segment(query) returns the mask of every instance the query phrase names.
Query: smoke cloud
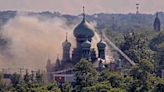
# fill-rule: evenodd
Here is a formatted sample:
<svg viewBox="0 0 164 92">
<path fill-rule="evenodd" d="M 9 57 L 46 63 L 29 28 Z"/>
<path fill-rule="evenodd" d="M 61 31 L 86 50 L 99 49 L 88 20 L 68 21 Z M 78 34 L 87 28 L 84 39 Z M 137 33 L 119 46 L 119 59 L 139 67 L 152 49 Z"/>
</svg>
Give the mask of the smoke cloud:
<svg viewBox="0 0 164 92">
<path fill-rule="evenodd" d="M 56 17 L 52 19 L 49 18 L 45 20 L 41 20 L 37 17 L 24 15 L 19 14 L 14 18 L 12 19 L 3 27 L 2 34 L 3 37 L 8 39 L 9 40 L 7 46 L 7 48 L 0 51 L 0 67 L 3 68 L 8 68 L 15 69 L 22 68 L 34 70 L 39 69 L 45 70 L 45 68 L 48 58 L 52 60 L 52 62 L 55 62 L 58 54 L 61 59 L 62 55 L 62 44 L 65 40 L 66 31 L 68 34 L 68 39 L 72 44 L 72 48 L 76 47 L 75 46 L 75 39 L 73 35 L 73 31 L 74 27 L 78 24 L 76 24 L 72 26 L 67 26 L 66 21 L 67 20 Z M 96 33 L 96 35 L 93 39 L 93 45 L 92 47 L 96 48 L 97 43 L 100 39 L 98 35 Z"/>
<path fill-rule="evenodd" d="M 44 69 L 46 64 L 46 60 L 49 58 L 55 61 L 55 59 L 59 53 L 60 56 L 62 53 L 62 49 L 61 45 L 64 40 L 65 40 L 65 35 L 67 31 L 69 36 L 69 38 L 71 42 L 73 42 L 72 29 L 73 28 L 69 27 L 65 24 L 65 20 L 63 19 L 56 18 L 44 20 L 40 20 L 36 17 L 26 16 L 22 15 L 18 15 L 13 19 L 10 20 L 4 27 L 2 31 L 2 35 L 6 38 L 11 40 L 9 45 L 7 49 L 1 53 L 0 58 L 1 59 L 0 61 L 1 67 L 20 68 L 20 67 L 24 68 L 39 69 Z"/>
</svg>

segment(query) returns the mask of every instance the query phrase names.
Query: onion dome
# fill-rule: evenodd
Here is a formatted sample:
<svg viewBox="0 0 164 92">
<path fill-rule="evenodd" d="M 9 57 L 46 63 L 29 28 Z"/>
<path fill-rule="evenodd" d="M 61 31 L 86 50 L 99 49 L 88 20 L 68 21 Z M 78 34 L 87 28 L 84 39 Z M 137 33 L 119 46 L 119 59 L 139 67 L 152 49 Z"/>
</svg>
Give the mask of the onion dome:
<svg viewBox="0 0 164 92">
<path fill-rule="evenodd" d="M 81 23 L 76 27 L 75 26 L 74 32 L 74 36 L 78 38 L 86 38 L 87 37 L 92 38 L 94 35 L 94 29 L 95 31 L 94 27 L 89 24 L 85 19 L 84 6 L 83 8 L 83 19 Z"/>
<path fill-rule="evenodd" d="M 102 32 L 101 34 L 101 40 L 97 43 L 97 47 L 100 48 L 105 48 L 106 47 L 106 43 L 102 40 Z"/>
<path fill-rule="evenodd" d="M 70 48 L 71 47 L 71 43 L 69 41 L 68 43 L 67 36 L 67 32 L 66 34 L 66 39 L 62 44 L 63 48 L 64 47 Z"/>
<path fill-rule="evenodd" d="M 100 41 L 97 45 L 98 48 L 105 48 L 106 46 L 106 45 L 104 41 Z"/>
<path fill-rule="evenodd" d="M 91 46 L 91 42 L 87 40 L 88 41 L 86 41 L 81 44 L 82 48 L 90 48 Z"/>
<path fill-rule="evenodd" d="M 156 17 L 154 23 L 154 30 L 156 31 L 160 31 L 160 25 L 161 25 L 159 17 L 158 18 L 158 14 L 157 12 Z"/>
</svg>

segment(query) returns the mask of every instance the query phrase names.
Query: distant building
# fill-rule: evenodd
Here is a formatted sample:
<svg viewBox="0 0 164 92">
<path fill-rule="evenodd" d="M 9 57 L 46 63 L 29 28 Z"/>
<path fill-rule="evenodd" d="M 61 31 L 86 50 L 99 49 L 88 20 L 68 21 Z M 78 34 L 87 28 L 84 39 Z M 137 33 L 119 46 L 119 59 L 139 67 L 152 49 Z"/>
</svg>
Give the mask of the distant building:
<svg viewBox="0 0 164 92">
<path fill-rule="evenodd" d="M 154 23 L 154 30 L 158 32 L 161 30 L 161 24 L 160 20 L 158 16 L 158 12 L 156 15 L 156 17 Z"/>
<path fill-rule="evenodd" d="M 164 70 L 161 70 L 161 76 L 164 80 Z"/>
</svg>

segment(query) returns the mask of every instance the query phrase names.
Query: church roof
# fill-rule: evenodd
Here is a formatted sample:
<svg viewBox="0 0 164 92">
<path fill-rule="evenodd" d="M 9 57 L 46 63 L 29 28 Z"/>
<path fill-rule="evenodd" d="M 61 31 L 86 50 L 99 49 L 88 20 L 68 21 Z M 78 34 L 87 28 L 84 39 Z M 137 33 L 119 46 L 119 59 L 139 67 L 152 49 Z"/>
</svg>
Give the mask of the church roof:
<svg viewBox="0 0 164 92">
<path fill-rule="evenodd" d="M 64 43 L 63 41 L 63 46 L 66 47 L 71 47 L 71 43 L 67 41 L 65 41 Z"/>
<path fill-rule="evenodd" d="M 102 31 L 101 33 L 101 40 L 97 43 L 97 47 L 100 48 L 105 48 L 106 47 L 106 43 L 102 40 Z"/>
<path fill-rule="evenodd" d="M 97 45 L 97 47 L 103 48 L 107 47 L 106 46 L 105 42 L 101 40 Z"/>
<path fill-rule="evenodd" d="M 85 20 L 84 6 L 83 9 L 83 19 L 79 25 L 78 24 L 76 28 L 75 26 L 74 33 L 75 38 L 76 37 L 81 37 L 79 38 L 85 37 L 83 38 L 89 37 L 90 38 L 94 36 L 94 30 L 95 30 L 93 26 L 87 22 L 86 18 Z"/>
</svg>

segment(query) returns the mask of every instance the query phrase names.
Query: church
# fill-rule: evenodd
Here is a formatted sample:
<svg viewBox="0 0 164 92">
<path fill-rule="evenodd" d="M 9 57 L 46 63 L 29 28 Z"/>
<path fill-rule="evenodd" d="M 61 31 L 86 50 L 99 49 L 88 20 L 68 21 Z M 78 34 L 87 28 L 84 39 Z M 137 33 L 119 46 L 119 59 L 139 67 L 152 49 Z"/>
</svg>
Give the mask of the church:
<svg viewBox="0 0 164 92">
<path fill-rule="evenodd" d="M 66 32 L 66 37 L 64 42 L 62 44 L 63 52 L 62 59 L 57 58 L 56 63 L 55 65 L 52 65 L 50 60 L 47 61 L 47 72 L 50 73 L 51 77 L 50 79 L 56 80 L 62 82 L 66 81 L 66 79 L 70 79 L 70 81 L 73 81 L 73 73 L 70 71 L 74 66 L 76 64 L 82 59 L 85 59 L 92 63 L 93 63 L 94 67 L 98 69 L 98 68 L 101 69 L 105 68 L 106 56 L 106 52 L 105 54 L 106 48 L 106 43 L 103 41 L 102 36 L 102 32 L 101 34 L 101 38 L 99 42 L 97 44 L 97 48 L 91 48 L 92 46 L 92 39 L 95 35 L 95 29 L 86 19 L 84 8 L 83 6 L 83 18 L 79 25 L 77 25 L 74 29 L 73 34 L 75 38 L 76 42 L 76 48 L 74 48 L 71 51 L 71 44 L 67 38 L 67 34 Z M 98 51 L 98 55 L 96 55 L 96 51 Z M 71 52 L 72 51 L 72 55 L 71 53 L 70 55 Z"/>
</svg>

